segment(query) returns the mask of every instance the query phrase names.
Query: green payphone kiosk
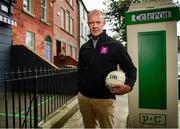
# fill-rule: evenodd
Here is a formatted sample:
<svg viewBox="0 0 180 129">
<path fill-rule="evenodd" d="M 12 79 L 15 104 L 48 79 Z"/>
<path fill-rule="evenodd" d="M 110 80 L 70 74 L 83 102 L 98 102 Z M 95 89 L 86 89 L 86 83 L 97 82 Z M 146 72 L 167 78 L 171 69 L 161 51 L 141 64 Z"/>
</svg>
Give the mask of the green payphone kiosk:
<svg viewBox="0 0 180 129">
<path fill-rule="evenodd" d="M 134 87 L 134 91 L 129 94 L 129 110 L 128 125 L 130 128 L 139 127 L 143 127 L 178 128 L 178 95 L 177 56 L 178 42 L 176 28 L 176 21 L 180 19 L 179 10 L 172 2 L 172 0 L 150 0 L 147 2 L 133 3 L 126 14 L 125 18 L 127 26 L 127 33 L 128 51 L 131 55 L 132 59 L 136 66 L 138 71 L 137 81 Z"/>
</svg>

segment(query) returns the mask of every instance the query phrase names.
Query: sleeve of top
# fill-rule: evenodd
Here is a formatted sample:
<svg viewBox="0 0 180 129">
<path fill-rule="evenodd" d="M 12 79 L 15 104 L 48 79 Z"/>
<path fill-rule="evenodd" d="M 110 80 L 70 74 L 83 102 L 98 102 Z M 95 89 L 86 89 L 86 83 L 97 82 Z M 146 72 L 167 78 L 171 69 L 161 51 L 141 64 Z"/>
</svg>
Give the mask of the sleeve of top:
<svg viewBox="0 0 180 129">
<path fill-rule="evenodd" d="M 118 63 L 119 64 L 121 69 L 125 72 L 126 76 L 126 79 L 125 84 L 129 85 L 131 87 L 131 91 L 132 90 L 135 83 L 137 74 L 137 70 L 132 61 L 132 60 L 124 46 L 121 43 L 117 45 L 119 46 L 114 48 L 117 49 L 116 54 L 116 59 Z"/>
<path fill-rule="evenodd" d="M 84 71 L 83 70 L 85 65 L 82 57 L 82 53 L 81 50 L 82 52 L 81 48 L 79 54 L 78 67 L 78 83 L 80 86 L 80 81 L 82 76 L 83 76 Z"/>
</svg>

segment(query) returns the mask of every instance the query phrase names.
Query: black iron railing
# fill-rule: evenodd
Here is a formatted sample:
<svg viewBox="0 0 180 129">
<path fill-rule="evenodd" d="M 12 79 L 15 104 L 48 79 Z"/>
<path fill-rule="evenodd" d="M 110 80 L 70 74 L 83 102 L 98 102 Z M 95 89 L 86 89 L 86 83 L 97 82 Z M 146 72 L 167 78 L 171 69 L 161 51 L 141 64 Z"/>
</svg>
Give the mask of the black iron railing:
<svg viewBox="0 0 180 129">
<path fill-rule="evenodd" d="M 37 128 L 40 121 L 46 121 L 47 116 L 49 115 L 65 104 L 77 94 L 77 69 L 62 69 L 58 70 L 54 69 L 41 69 L 37 70 L 37 69 L 33 70 L 29 69 L 30 70 L 23 70 L 13 71 L 5 74 L 4 85 L 4 90 L 2 95 L 2 91 L 0 95 L 1 100 L 0 115 L 0 127 L 13 128 Z"/>
</svg>

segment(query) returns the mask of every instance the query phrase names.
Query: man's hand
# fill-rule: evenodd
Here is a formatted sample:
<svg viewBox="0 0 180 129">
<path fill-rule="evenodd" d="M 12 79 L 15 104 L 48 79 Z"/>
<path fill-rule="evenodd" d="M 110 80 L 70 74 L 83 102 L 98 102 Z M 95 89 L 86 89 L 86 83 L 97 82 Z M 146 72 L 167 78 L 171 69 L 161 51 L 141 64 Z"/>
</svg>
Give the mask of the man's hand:
<svg viewBox="0 0 180 129">
<path fill-rule="evenodd" d="M 111 93 L 115 94 L 116 95 L 122 95 L 127 93 L 131 91 L 131 90 L 130 86 L 123 84 L 125 85 L 118 85 L 114 86 L 110 89 Z"/>
</svg>

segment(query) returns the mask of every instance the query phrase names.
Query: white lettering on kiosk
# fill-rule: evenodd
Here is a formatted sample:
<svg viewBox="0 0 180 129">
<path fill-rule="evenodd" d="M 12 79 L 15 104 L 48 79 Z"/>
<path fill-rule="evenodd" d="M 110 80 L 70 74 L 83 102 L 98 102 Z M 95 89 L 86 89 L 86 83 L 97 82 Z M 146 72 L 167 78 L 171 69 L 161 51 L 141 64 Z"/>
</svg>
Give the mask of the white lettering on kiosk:
<svg viewBox="0 0 180 129">
<path fill-rule="evenodd" d="M 159 12 L 149 13 L 145 13 L 136 15 L 132 15 L 132 21 L 137 22 L 135 21 L 140 21 L 155 20 L 164 19 L 171 18 L 171 12 L 169 11 L 165 11 L 163 12 Z"/>
</svg>

